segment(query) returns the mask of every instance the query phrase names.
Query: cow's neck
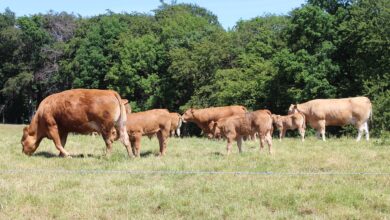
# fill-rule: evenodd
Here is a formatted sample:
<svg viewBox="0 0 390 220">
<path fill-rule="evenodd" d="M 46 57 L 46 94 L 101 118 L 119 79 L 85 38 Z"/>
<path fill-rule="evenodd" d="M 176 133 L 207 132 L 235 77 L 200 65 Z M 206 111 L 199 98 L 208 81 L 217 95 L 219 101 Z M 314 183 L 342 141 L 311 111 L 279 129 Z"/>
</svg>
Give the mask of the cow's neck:
<svg viewBox="0 0 390 220">
<path fill-rule="evenodd" d="M 31 123 L 30 122 L 29 129 L 30 131 L 34 131 L 34 136 L 36 139 L 37 140 L 41 138 L 41 132 L 39 128 L 38 117 L 38 111 L 33 117 Z"/>
</svg>

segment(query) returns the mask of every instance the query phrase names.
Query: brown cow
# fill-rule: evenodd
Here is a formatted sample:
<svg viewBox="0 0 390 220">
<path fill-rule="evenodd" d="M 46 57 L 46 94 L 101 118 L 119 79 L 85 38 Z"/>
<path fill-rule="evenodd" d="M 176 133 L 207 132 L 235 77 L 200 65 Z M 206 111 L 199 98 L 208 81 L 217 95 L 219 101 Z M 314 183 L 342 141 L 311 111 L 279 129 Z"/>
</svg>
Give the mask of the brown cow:
<svg viewBox="0 0 390 220">
<path fill-rule="evenodd" d="M 349 124 L 354 125 L 358 130 L 358 134 L 357 141 L 360 141 L 364 129 L 367 142 L 369 139 L 368 121 L 372 113 L 372 106 L 370 100 L 366 97 L 355 97 L 353 98 L 331 99 L 316 99 L 300 104 L 291 105 L 289 109 L 289 114 L 292 113 L 299 112 L 303 113 L 310 126 L 317 130 L 317 138 L 321 135 L 323 140 L 325 141 L 325 126 L 343 126 Z"/>
<path fill-rule="evenodd" d="M 212 137 L 212 133 L 209 125 L 211 122 L 215 122 L 222 118 L 228 117 L 233 115 L 240 114 L 247 112 L 247 109 L 243 106 L 236 105 L 236 106 L 213 107 L 209 108 L 201 109 L 195 109 L 191 108 L 186 111 L 182 116 L 183 122 L 185 123 L 190 122 L 194 122 L 198 127 L 202 129 L 203 133 L 209 137 L 210 138 Z"/>
<path fill-rule="evenodd" d="M 259 136 L 260 140 L 260 151 L 264 146 L 264 142 L 267 142 L 269 149 L 269 153 L 272 154 L 272 135 L 273 129 L 271 113 L 269 110 L 258 110 L 258 111 L 236 115 L 220 119 L 216 122 L 212 122 L 213 124 L 213 134 L 216 136 L 224 136 L 227 140 L 227 154 L 229 155 L 231 151 L 232 143 L 236 139 L 238 147 L 240 154 L 242 151 L 241 145 L 243 137 L 253 135 L 257 132 Z"/>
<path fill-rule="evenodd" d="M 121 142 L 126 146 L 129 156 L 132 156 L 130 147 L 131 147 L 125 125 L 127 118 L 124 104 L 121 102 L 121 98 L 116 92 L 108 90 L 84 89 L 74 89 L 65 91 L 51 95 L 45 98 L 40 104 L 37 111 L 33 117 L 31 124 L 24 128 L 21 142 L 23 147 L 23 152 L 28 155 L 34 153 L 43 138 L 46 137 L 53 140 L 56 147 L 60 152 L 60 156 L 69 156 L 69 153 L 64 149 L 67 139 L 68 133 L 72 132 L 84 134 L 89 134 L 93 132 L 101 133 L 106 144 L 107 154 L 110 154 L 112 149 L 112 130 L 114 129 L 119 135 Z"/>
<path fill-rule="evenodd" d="M 180 136 L 180 128 L 182 124 L 182 118 L 180 114 L 178 113 L 173 112 L 169 113 L 171 120 L 170 136 L 174 136 L 174 135 L 176 131 L 177 136 L 181 137 Z"/>
<path fill-rule="evenodd" d="M 141 140 L 142 136 L 146 136 L 151 137 L 156 134 L 159 141 L 160 151 L 160 156 L 165 155 L 167 142 L 170 132 L 171 123 L 171 119 L 168 110 L 164 109 L 155 109 L 142 112 L 134 113 L 127 115 L 128 121 L 126 125 L 129 136 L 134 154 L 138 157 L 140 157 Z"/>
<path fill-rule="evenodd" d="M 301 136 L 301 140 L 304 141 L 305 131 L 306 126 L 305 125 L 305 118 L 304 114 L 300 113 L 295 113 L 293 114 L 284 116 L 272 114 L 273 123 L 279 131 L 279 138 L 280 140 L 285 137 L 285 134 L 287 130 L 293 130 L 298 129 L 299 132 Z"/>
</svg>

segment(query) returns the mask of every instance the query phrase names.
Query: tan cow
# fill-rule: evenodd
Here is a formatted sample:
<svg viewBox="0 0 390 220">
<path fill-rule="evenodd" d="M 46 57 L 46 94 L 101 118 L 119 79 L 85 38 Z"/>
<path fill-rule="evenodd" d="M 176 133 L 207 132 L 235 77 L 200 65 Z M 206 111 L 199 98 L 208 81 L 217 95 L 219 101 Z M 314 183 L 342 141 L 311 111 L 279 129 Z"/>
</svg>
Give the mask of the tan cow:
<svg viewBox="0 0 390 220">
<path fill-rule="evenodd" d="M 60 156 L 70 156 L 68 152 L 64 149 L 67 139 L 68 133 L 72 132 L 84 134 L 89 134 L 93 132 L 97 132 L 101 134 L 106 144 L 107 154 L 111 153 L 113 140 L 111 138 L 112 134 L 112 130 L 116 130 L 119 135 L 121 142 L 126 146 L 129 156 L 132 156 L 129 140 L 125 125 L 127 118 L 124 104 L 121 102 L 121 98 L 116 92 L 108 90 L 84 89 L 74 89 L 65 91 L 51 95 L 45 98 L 40 104 L 37 111 L 33 117 L 30 125 L 23 129 L 23 136 L 21 141 L 23 148 L 23 152 L 28 155 L 33 154 L 38 147 L 42 139 L 46 137 L 53 140 L 56 147 L 60 152 Z"/>
<path fill-rule="evenodd" d="M 138 157 L 140 156 L 141 140 L 142 136 L 146 136 L 151 137 L 156 134 L 159 141 L 160 151 L 160 156 L 165 155 L 166 151 L 167 144 L 167 140 L 170 134 L 171 120 L 168 110 L 164 109 L 155 109 L 142 112 L 134 113 L 127 115 L 128 120 L 126 125 L 130 140 L 133 149 L 133 153 Z"/>
<path fill-rule="evenodd" d="M 302 141 L 304 141 L 305 131 L 306 126 L 305 123 L 305 118 L 304 114 L 298 112 L 296 113 L 284 116 L 272 114 L 273 123 L 279 131 L 279 138 L 280 140 L 285 137 L 285 134 L 287 130 L 293 130 L 298 129 Z"/>
<path fill-rule="evenodd" d="M 252 112 L 236 115 L 220 119 L 216 122 L 212 122 L 213 126 L 213 130 L 212 131 L 215 136 L 224 136 L 227 140 L 227 154 L 229 155 L 231 151 L 233 141 L 236 140 L 240 154 L 242 151 L 242 138 L 245 136 L 249 136 L 253 135 L 257 132 L 259 136 L 260 142 L 260 150 L 264 148 L 264 143 L 267 142 L 269 149 L 269 153 L 272 154 L 272 137 L 273 129 L 271 113 L 269 110 L 260 110 Z"/>
<path fill-rule="evenodd" d="M 213 137 L 209 124 L 212 122 L 215 122 L 222 118 L 228 117 L 233 115 L 240 114 L 247 112 L 247 109 L 243 106 L 236 105 L 236 106 L 213 107 L 209 108 L 199 109 L 195 109 L 191 108 L 186 111 L 182 116 L 183 121 L 184 123 L 191 122 L 195 123 L 198 127 L 202 129 L 203 133 L 209 137 L 209 138 Z"/>
<path fill-rule="evenodd" d="M 291 105 L 289 109 L 289 114 L 291 113 L 300 112 L 304 114 L 306 119 L 310 126 L 317 130 L 317 138 L 321 135 L 323 140 L 325 141 L 325 126 L 343 126 L 349 124 L 354 125 L 358 130 L 358 134 L 357 141 L 360 141 L 364 129 L 367 142 L 369 139 L 368 121 L 372 113 L 372 106 L 370 100 L 366 97 L 355 97 L 353 98 L 329 99 L 316 99 L 300 104 Z"/>
<path fill-rule="evenodd" d="M 181 137 L 180 136 L 180 128 L 182 124 L 182 118 L 180 114 L 178 113 L 173 112 L 169 113 L 171 120 L 170 136 L 174 136 L 174 135 L 176 131 L 177 136 Z"/>
</svg>

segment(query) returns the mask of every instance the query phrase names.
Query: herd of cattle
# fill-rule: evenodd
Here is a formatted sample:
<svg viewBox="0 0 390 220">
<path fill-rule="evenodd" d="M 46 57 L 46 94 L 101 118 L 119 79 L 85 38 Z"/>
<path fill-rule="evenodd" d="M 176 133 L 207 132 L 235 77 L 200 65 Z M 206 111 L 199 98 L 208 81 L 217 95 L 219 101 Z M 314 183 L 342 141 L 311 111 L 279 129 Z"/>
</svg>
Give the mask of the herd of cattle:
<svg viewBox="0 0 390 220">
<path fill-rule="evenodd" d="M 50 95 L 41 102 L 30 124 L 23 129 L 23 136 L 21 141 L 24 153 L 31 156 L 38 147 L 44 137 L 52 139 L 61 156 L 67 157 L 71 155 L 64 148 L 69 132 L 87 134 L 95 132 L 101 134 L 106 144 L 106 153 L 110 155 L 112 148 L 112 143 L 119 139 L 126 147 L 129 157 L 140 156 L 140 144 L 142 136 L 157 136 L 159 143 L 161 156 L 166 153 L 168 137 L 175 133 L 180 136 L 180 127 L 182 123 L 192 122 L 202 129 L 203 133 L 210 138 L 227 138 L 227 155 L 231 152 L 232 144 L 236 140 L 240 153 L 243 138 L 254 138 L 258 136 L 260 140 L 260 150 L 266 142 L 272 154 L 272 134 L 275 126 L 279 131 L 279 137 L 283 138 L 287 130 L 298 129 L 303 142 L 307 123 L 317 131 L 317 136 L 325 141 L 325 127 L 329 125 L 340 126 L 351 124 L 358 129 L 357 142 L 361 139 L 363 131 L 369 141 L 368 121 L 372 114 L 372 106 L 370 100 L 365 97 L 361 97 L 337 99 L 316 99 L 300 104 L 291 105 L 286 116 L 274 115 L 267 109 L 250 112 L 243 106 L 231 106 L 196 109 L 190 108 L 184 114 L 172 113 L 165 109 L 157 109 L 135 113 L 131 113 L 131 109 L 126 99 L 122 99 L 115 91 L 90 89 L 73 89 Z"/>
</svg>

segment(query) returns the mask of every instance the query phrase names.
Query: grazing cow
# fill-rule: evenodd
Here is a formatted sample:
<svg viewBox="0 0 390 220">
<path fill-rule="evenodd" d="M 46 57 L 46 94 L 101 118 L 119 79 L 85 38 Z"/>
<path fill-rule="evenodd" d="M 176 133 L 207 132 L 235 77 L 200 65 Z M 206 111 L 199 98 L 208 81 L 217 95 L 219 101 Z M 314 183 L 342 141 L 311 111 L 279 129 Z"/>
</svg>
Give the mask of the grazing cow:
<svg viewBox="0 0 390 220">
<path fill-rule="evenodd" d="M 241 145 L 243 137 L 253 135 L 257 132 L 259 136 L 260 140 L 260 151 L 264 146 L 264 142 L 267 142 L 269 149 L 269 153 L 272 154 L 272 137 L 273 129 L 271 113 L 269 110 L 257 110 L 259 111 L 250 112 L 238 115 L 235 115 L 221 119 L 216 122 L 212 122 L 213 124 L 213 129 L 212 131 L 215 136 L 224 136 L 227 140 L 227 154 L 229 155 L 231 151 L 232 143 L 236 139 L 238 147 L 240 154 L 242 151 Z"/>
<path fill-rule="evenodd" d="M 368 121 L 372 113 L 372 106 L 370 100 L 366 97 L 355 97 L 353 98 L 329 99 L 316 99 L 300 104 L 292 104 L 289 109 L 289 114 L 297 112 L 303 113 L 310 126 L 317 130 L 317 138 L 321 135 L 323 140 L 325 141 L 325 126 L 343 126 L 349 124 L 354 125 L 358 130 L 358 134 L 357 141 L 360 141 L 364 129 L 367 142 L 369 139 Z"/>
<path fill-rule="evenodd" d="M 272 114 L 273 123 L 279 131 L 279 138 L 280 140 L 285 137 L 285 134 L 287 130 L 293 130 L 298 129 L 299 132 L 301 136 L 302 141 L 304 141 L 305 131 L 306 126 L 305 125 L 305 118 L 304 114 L 300 113 L 296 113 L 284 116 Z"/>
<path fill-rule="evenodd" d="M 159 141 L 160 151 L 160 156 L 165 155 L 167 144 L 167 140 L 169 136 L 170 132 L 171 124 L 171 119 L 168 110 L 164 109 L 155 109 L 142 112 L 134 113 L 127 115 L 128 120 L 126 125 L 133 151 L 134 154 L 138 157 L 140 157 L 141 140 L 142 136 L 146 136 L 151 137 L 156 134 Z"/>
<path fill-rule="evenodd" d="M 24 128 L 21 142 L 23 147 L 23 152 L 28 155 L 33 154 L 38 147 L 42 139 L 46 137 L 52 140 L 62 156 L 66 157 L 71 155 L 64 149 L 67 139 L 68 133 L 72 132 L 84 134 L 89 134 L 93 132 L 97 132 L 101 134 L 106 144 L 107 154 L 110 154 L 112 149 L 112 131 L 115 130 L 122 143 L 126 146 L 129 156 L 132 156 L 130 146 L 128 135 L 125 126 L 127 119 L 124 103 L 121 101 L 121 97 L 116 92 L 108 90 L 84 89 L 74 89 L 65 91 L 51 95 L 45 98 L 40 104 L 37 111 L 33 117 L 30 125 Z"/>
<path fill-rule="evenodd" d="M 172 112 L 170 113 L 169 113 L 171 120 L 171 122 L 170 135 L 173 136 L 175 135 L 175 131 L 177 135 L 178 136 L 180 137 L 180 128 L 182 124 L 182 119 L 180 114 L 178 113 Z"/>
<path fill-rule="evenodd" d="M 243 106 L 236 106 L 213 107 L 209 108 L 201 109 L 195 109 L 191 108 L 186 111 L 182 116 L 183 122 L 185 123 L 189 122 L 193 122 L 200 128 L 201 128 L 204 134 L 211 138 L 213 137 L 209 124 L 214 121 L 215 122 L 222 118 L 228 117 L 233 115 L 240 114 L 247 112 L 247 109 Z"/>
</svg>

